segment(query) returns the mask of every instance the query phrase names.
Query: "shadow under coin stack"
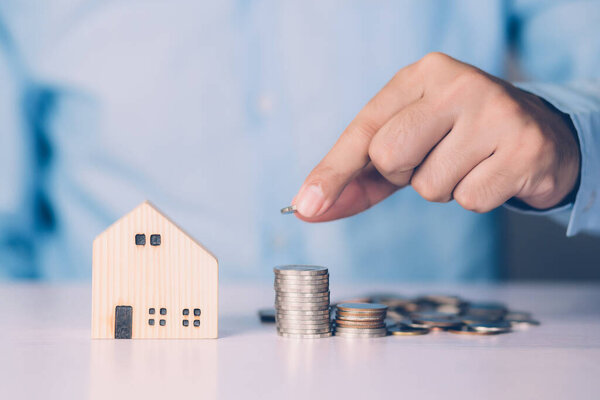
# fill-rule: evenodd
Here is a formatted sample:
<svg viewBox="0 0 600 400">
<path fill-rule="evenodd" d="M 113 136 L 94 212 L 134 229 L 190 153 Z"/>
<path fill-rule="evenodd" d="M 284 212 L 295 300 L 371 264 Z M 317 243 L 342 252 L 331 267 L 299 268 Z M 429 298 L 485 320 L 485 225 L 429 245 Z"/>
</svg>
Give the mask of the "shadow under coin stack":
<svg viewBox="0 0 600 400">
<path fill-rule="evenodd" d="M 342 303 L 337 305 L 336 311 L 335 330 L 335 335 L 338 336 L 352 338 L 370 338 L 383 337 L 387 335 L 387 330 L 385 322 L 387 308 L 384 304 L 368 303 Z"/>
<path fill-rule="evenodd" d="M 279 335 L 287 337 L 304 338 L 321 338 L 331 336 L 330 307 L 329 276 L 327 268 L 318 266 L 292 265 L 274 267 L 275 278 L 274 285 L 276 293 L 275 302 L 277 331 Z"/>
</svg>

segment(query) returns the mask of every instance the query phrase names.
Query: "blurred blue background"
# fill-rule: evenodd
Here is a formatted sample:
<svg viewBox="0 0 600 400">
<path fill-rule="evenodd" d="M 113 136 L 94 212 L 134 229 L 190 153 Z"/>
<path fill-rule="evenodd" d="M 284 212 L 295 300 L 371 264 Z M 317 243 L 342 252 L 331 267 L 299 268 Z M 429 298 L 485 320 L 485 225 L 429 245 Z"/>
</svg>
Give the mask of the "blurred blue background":
<svg viewBox="0 0 600 400">
<path fill-rule="evenodd" d="M 501 0 L 413 1 L 163 1 L 5 0 L 0 3 L 0 276 L 4 279 L 87 280 L 91 275 L 91 244 L 95 235 L 147 198 L 218 256 L 223 280 L 262 279 L 271 276 L 274 264 L 311 263 L 329 266 L 338 280 L 379 279 L 411 281 L 487 281 L 499 279 L 600 279 L 599 239 L 585 234 L 567 240 L 564 227 L 540 217 L 525 216 L 501 210 L 483 215 L 466 212 L 455 204 L 428 204 L 409 188 L 398 193 L 362 215 L 331 223 L 311 225 L 279 214 L 279 209 L 289 204 L 304 179 L 363 105 L 401 68 L 432 51 L 442 51 L 505 79 L 555 83 L 598 78 L 600 67 L 600 3 L 595 1 L 505 1 Z"/>
</svg>

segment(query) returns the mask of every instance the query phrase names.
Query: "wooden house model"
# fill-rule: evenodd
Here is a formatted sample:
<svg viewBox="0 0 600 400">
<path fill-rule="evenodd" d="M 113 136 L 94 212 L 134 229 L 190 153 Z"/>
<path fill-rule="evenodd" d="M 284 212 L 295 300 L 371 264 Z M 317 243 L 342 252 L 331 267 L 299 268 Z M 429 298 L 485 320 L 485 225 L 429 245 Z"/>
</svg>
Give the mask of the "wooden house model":
<svg viewBox="0 0 600 400">
<path fill-rule="evenodd" d="M 93 242 L 92 288 L 92 338 L 218 338 L 218 261 L 209 251 L 182 230 L 148 202 L 144 202 L 100 234 Z"/>
</svg>

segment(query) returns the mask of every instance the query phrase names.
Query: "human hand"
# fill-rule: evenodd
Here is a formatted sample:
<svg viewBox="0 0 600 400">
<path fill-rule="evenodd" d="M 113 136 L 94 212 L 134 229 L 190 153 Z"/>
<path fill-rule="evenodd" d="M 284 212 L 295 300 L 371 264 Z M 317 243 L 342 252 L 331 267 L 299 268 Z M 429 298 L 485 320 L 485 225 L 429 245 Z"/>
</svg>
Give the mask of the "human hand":
<svg viewBox="0 0 600 400">
<path fill-rule="evenodd" d="M 557 205 L 573 190 L 578 179 L 580 159 L 578 144 L 571 125 L 560 112 L 541 99 L 471 66 L 440 53 L 431 53 L 415 63 L 400 70 L 392 79 L 359 113 L 342 134 L 334 146 L 309 175 L 292 203 L 296 205 L 299 218 L 312 222 L 343 218 L 363 211 L 409 184 L 426 200 L 437 202 L 457 201 L 463 208 L 480 213 L 490 211 L 514 197 L 535 208 L 544 209 Z"/>
</svg>

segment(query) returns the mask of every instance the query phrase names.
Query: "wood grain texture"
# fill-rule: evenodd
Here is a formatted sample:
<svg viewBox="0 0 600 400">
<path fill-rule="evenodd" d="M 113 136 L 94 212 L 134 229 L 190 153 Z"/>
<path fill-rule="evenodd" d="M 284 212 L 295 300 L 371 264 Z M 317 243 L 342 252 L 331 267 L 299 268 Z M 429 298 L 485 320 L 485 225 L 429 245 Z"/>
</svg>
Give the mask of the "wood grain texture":
<svg viewBox="0 0 600 400">
<path fill-rule="evenodd" d="M 93 246 L 92 281 L 92 338 L 113 338 L 115 329 L 115 306 L 133 306 L 132 338 L 218 338 L 218 262 L 215 256 L 188 235 L 148 202 L 144 203 L 116 222 L 94 240 Z M 135 245 L 135 234 L 146 234 L 146 245 Z M 151 234 L 161 234 L 160 246 L 150 246 Z M 193 311 L 196 307 L 202 310 L 200 317 L 195 317 Z M 200 319 L 200 327 L 194 327 L 194 319 Z M 160 308 L 166 308 L 167 315 L 160 315 Z M 189 315 L 183 316 L 182 309 L 189 309 Z M 152 318 L 156 321 L 152 327 L 147 321 Z M 149 315 L 149 308 L 155 308 L 155 314 Z M 160 327 L 159 320 L 164 319 L 166 324 Z M 190 322 L 187 327 L 183 325 L 184 318 Z"/>
</svg>

